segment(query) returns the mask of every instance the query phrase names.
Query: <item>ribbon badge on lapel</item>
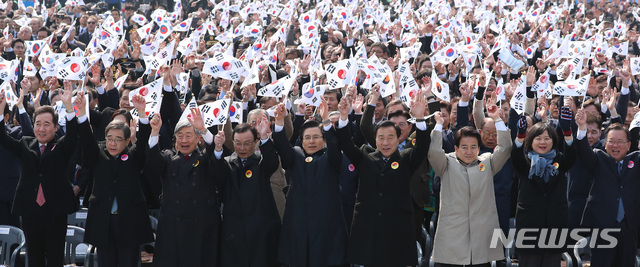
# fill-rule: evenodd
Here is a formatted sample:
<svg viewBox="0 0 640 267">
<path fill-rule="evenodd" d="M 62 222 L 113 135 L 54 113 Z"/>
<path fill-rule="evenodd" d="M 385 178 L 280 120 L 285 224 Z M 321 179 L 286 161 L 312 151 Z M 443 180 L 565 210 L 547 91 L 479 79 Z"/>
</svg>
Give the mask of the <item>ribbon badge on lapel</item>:
<svg viewBox="0 0 640 267">
<path fill-rule="evenodd" d="M 199 164 L 199 160 L 197 160 L 193 165 L 193 167 L 197 167 Z"/>
<path fill-rule="evenodd" d="M 50 151 L 52 151 L 56 148 L 56 144 L 55 143 L 53 147 L 52 147 Z"/>
<path fill-rule="evenodd" d="M 633 168 L 634 166 L 634 162 L 633 161 L 629 161 L 628 166 L 628 168 Z"/>
<path fill-rule="evenodd" d="M 127 161 L 128 159 L 128 155 L 127 154 L 123 154 L 121 157 L 122 162 L 123 161 Z"/>
<path fill-rule="evenodd" d="M 559 163 L 555 162 L 554 164 L 553 162 L 553 165 L 555 168 L 556 169 L 560 168 L 559 167 Z"/>
<path fill-rule="evenodd" d="M 485 171 L 485 164 L 479 164 L 478 167 L 481 172 Z"/>
</svg>

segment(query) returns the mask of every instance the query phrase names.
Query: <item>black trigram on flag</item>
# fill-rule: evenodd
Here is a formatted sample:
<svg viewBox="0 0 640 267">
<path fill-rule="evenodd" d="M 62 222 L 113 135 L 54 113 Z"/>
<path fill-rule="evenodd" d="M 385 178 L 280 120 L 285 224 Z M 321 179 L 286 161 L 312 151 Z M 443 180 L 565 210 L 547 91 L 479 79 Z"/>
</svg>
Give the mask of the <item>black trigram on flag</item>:
<svg viewBox="0 0 640 267">
<path fill-rule="evenodd" d="M 332 74 L 335 72 L 336 68 L 336 67 L 332 65 L 328 65 L 326 69 L 326 71 Z"/>
</svg>

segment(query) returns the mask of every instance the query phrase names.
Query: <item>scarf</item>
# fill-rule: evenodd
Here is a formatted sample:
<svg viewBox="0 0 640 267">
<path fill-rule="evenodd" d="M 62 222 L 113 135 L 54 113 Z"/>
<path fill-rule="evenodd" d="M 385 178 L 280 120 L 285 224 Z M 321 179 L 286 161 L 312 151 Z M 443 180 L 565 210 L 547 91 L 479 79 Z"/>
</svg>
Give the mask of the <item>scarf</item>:
<svg viewBox="0 0 640 267">
<path fill-rule="evenodd" d="M 528 156 L 531 162 L 531 166 L 528 178 L 531 179 L 533 175 L 543 178 L 545 183 L 549 181 L 549 177 L 552 175 L 557 175 L 558 171 L 552 164 L 553 160 L 557 154 L 554 148 L 549 152 L 541 155 L 533 151 L 529 152 Z"/>
</svg>

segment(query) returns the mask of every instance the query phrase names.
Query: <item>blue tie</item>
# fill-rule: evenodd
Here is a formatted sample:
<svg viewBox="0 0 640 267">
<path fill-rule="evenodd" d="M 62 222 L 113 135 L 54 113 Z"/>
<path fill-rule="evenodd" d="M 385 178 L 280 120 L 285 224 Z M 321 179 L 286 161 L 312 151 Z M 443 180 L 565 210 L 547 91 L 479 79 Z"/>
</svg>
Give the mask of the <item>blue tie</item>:
<svg viewBox="0 0 640 267">
<path fill-rule="evenodd" d="M 623 220 L 625 214 L 623 204 L 622 199 L 620 196 L 619 202 L 617 216 L 617 221 L 620 222 Z M 619 175 L 621 175 L 622 169 L 622 162 L 618 162 L 618 171 Z"/>
</svg>

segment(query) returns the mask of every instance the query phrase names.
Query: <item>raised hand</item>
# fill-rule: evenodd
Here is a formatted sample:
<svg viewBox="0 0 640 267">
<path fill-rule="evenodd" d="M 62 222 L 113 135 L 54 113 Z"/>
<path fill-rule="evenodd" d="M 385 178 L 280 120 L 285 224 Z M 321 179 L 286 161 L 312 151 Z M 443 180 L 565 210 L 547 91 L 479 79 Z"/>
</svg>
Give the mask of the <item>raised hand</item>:
<svg viewBox="0 0 640 267">
<path fill-rule="evenodd" d="M 352 103 L 352 107 L 354 111 L 354 113 L 358 114 L 362 113 L 362 109 L 364 102 L 364 96 L 361 95 L 363 94 L 358 94 L 355 98 Z"/>
<path fill-rule="evenodd" d="M 324 121 L 329 119 L 329 112 L 328 105 L 325 100 L 324 97 L 321 101 L 320 106 L 319 104 L 318 112 L 321 116 L 322 120 Z M 348 100 L 344 100 L 347 102 L 348 102 Z"/>
<path fill-rule="evenodd" d="M 224 131 L 219 131 L 214 138 L 215 150 L 219 152 L 223 150 L 223 146 L 225 142 L 225 136 Z"/>
<path fill-rule="evenodd" d="M 59 95 L 61 95 L 61 99 L 65 106 L 67 113 L 73 113 L 72 103 L 71 101 L 73 94 L 73 90 L 71 85 L 69 81 L 65 79 L 64 84 L 64 91 Z"/>
<path fill-rule="evenodd" d="M 133 103 L 134 108 L 136 108 L 140 117 L 142 118 L 146 118 L 147 116 L 145 109 L 146 109 L 146 101 L 144 97 L 138 94 L 134 94 L 131 100 Z"/>
<path fill-rule="evenodd" d="M 563 132 L 564 137 L 565 136 L 569 136 L 572 134 L 571 123 L 573 113 L 569 107 L 565 106 L 564 105 L 561 109 L 560 115 L 559 124 Z"/>
<path fill-rule="evenodd" d="M 444 120 L 443 115 L 440 111 L 434 113 L 434 119 L 436 122 L 436 124 L 442 125 L 444 124 Z"/>
<path fill-rule="evenodd" d="M 376 105 L 379 99 L 380 95 L 380 86 L 381 85 L 377 84 L 373 86 L 370 93 L 371 95 L 368 100 L 368 104 L 371 105 Z"/>
<path fill-rule="evenodd" d="M 285 125 L 284 124 L 284 119 L 287 113 L 284 103 L 279 103 L 274 110 L 274 113 L 276 125 L 281 126 Z"/>
<path fill-rule="evenodd" d="M 100 65 L 98 64 L 94 64 L 91 68 L 91 72 L 92 74 L 89 80 L 92 84 L 96 86 L 99 85 L 100 81 L 101 72 Z"/>
<path fill-rule="evenodd" d="M 585 112 L 583 108 L 582 108 L 578 110 L 575 117 L 575 120 L 578 126 L 579 126 L 579 130 L 584 131 L 586 131 L 586 127 L 587 125 L 586 120 L 586 116 Z"/>
<path fill-rule="evenodd" d="M 340 120 L 348 120 L 348 116 L 351 108 L 349 102 L 349 101 L 344 98 L 343 97 L 338 105 L 338 109 L 340 113 Z"/>
<path fill-rule="evenodd" d="M 85 95 L 84 91 L 79 91 L 74 102 L 75 105 L 78 110 L 78 115 L 76 116 L 80 117 L 84 116 L 86 113 L 86 108 L 85 110 L 86 102 Z"/>
<path fill-rule="evenodd" d="M 526 77 L 526 85 L 527 87 L 531 87 L 536 81 L 536 71 L 535 67 L 529 65 Z"/>
<path fill-rule="evenodd" d="M 423 119 L 424 117 L 424 113 L 426 105 L 426 102 L 423 91 L 419 91 L 413 96 L 410 106 L 411 115 L 417 119 Z"/>
<path fill-rule="evenodd" d="M 191 113 L 191 116 L 187 118 L 188 120 L 194 128 L 200 132 L 201 134 L 206 132 L 208 130 L 205 126 L 204 121 L 202 117 L 200 109 L 196 107 L 197 108 L 192 108 L 190 109 Z"/>
<path fill-rule="evenodd" d="M 162 121 L 160 113 L 155 113 L 151 119 L 150 121 L 150 125 L 152 129 L 151 136 L 158 136 L 159 134 L 160 129 L 162 125 Z"/>
<path fill-rule="evenodd" d="M 544 97 L 540 97 L 538 101 L 538 105 L 537 112 L 538 116 L 543 122 L 547 122 L 548 121 L 547 117 L 548 105 L 545 98 Z"/>
<path fill-rule="evenodd" d="M 269 119 L 266 114 L 265 116 L 263 113 L 263 115 L 259 121 L 258 122 L 256 128 L 259 134 L 261 139 L 263 139 L 263 140 L 268 138 L 269 124 Z"/>
<path fill-rule="evenodd" d="M 526 116 L 522 115 L 521 115 L 518 121 L 517 126 L 517 138 L 521 140 L 518 141 L 520 141 L 526 137 L 527 129 L 528 125 L 527 123 Z"/>
<path fill-rule="evenodd" d="M 4 112 L 6 104 L 7 104 L 5 96 L 6 94 L 4 90 L 5 89 L 0 89 L 0 119 L 4 119 Z"/>
</svg>

